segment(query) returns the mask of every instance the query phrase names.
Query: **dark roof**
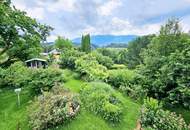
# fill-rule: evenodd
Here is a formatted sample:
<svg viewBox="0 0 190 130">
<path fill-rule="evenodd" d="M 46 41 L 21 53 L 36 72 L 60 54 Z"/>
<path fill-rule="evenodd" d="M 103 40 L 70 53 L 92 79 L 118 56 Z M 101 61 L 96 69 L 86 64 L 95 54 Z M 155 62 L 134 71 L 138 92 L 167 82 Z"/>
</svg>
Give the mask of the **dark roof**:
<svg viewBox="0 0 190 130">
<path fill-rule="evenodd" d="M 33 58 L 24 62 L 28 62 L 35 61 L 39 61 L 48 62 L 46 60 L 38 58 Z"/>
</svg>

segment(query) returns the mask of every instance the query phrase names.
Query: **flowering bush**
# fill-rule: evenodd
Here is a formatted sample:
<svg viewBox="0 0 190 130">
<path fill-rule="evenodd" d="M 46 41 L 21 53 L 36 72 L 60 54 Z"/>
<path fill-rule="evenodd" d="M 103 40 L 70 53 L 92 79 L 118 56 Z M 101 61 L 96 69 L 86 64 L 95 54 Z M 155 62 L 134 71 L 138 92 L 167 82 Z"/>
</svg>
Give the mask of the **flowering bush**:
<svg viewBox="0 0 190 130">
<path fill-rule="evenodd" d="M 65 90 L 59 87 L 54 87 L 51 92 L 44 93 L 42 96 L 40 96 L 32 102 L 28 109 L 29 111 L 29 123 L 31 126 L 33 130 L 46 130 L 49 128 L 51 128 L 67 122 L 73 118 L 79 112 L 80 104 L 79 106 L 80 103 L 77 96 L 71 93 L 67 90 Z"/>
<path fill-rule="evenodd" d="M 144 127 L 150 127 L 155 130 L 189 130 L 189 129 L 187 125 L 182 117 L 175 114 L 175 113 L 168 111 L 166 111 L 161 108 L 162 106 L 163 105 L 159 104 L 157 100 L 151 98 L 146 100 L 145 101 L 141 114 L 141 122 Z"/>
</svg>

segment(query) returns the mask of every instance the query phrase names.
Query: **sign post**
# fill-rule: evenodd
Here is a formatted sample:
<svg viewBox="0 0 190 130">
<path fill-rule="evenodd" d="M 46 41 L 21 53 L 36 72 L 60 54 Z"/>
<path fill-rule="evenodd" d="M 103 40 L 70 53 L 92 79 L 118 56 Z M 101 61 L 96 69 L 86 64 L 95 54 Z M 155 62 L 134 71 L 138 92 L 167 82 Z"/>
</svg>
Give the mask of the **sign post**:
<svg viewBox="0 0 190 130">
<path fill-rule="evenodd" d="M 20 96 L 21 88 L 16 89 L 14 90 L 17 95 L 18 99 L 17 100 L 18 108 L 20 105 Z"/>
</svg>

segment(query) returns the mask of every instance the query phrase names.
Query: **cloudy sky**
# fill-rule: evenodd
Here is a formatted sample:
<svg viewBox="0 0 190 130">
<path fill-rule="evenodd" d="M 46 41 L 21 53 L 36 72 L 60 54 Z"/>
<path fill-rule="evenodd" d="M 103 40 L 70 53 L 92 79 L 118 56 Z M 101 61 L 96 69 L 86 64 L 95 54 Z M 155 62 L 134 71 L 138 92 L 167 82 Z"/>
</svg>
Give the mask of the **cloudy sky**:
<svg viewBox="0 0 190 130">
<path fill-rule="evenodd" d="M 40 22 L 45 23 L 52 26 L 54 30 L 49 38 L 49 41 L 53 41 L 58 35 L 66 37 L 71 39 L 77 37 L 81 36 L 82 34 L 89 33 L 92 35 L 99 34 L 129 35 L 128 34 L 142 35 L 154 33 L 158 32 L 160 25 L 164 23 L 168 18 L 175 17 L 179 18 L 183 27 L 183 30 L 186 31 L 190 30 L 190 0 L 12 0 L 13 4 L 19 9 L 23 10 L 27 12 L 30 17 L 36 18 Z"/>
</svg>

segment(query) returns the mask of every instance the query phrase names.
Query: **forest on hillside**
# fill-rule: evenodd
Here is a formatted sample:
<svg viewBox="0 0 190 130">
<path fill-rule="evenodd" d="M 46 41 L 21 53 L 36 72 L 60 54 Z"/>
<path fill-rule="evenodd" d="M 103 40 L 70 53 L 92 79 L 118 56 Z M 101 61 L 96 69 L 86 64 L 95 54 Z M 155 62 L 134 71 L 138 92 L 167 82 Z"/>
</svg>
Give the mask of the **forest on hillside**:
<svg viewBox="0 0 190 130">
<path fill-rule="evenodd" d="M 179 19 L 175 18 L 168 19 L 160 28 L 159 33 L 147 35 L 137 37 L 126 45 L 119 45 L 119 47 L 109 47 L 92 48 L 90 34 L 82 35 L 80 46 L 76 46 L 72 41 L 64 37 L 58 36 L 53 45 L 46 45 L 47 39 L 54 27 L 41 23 L 30 17 L 24 12 L 11 5 L 10 0 L 0 1 L 0 105 L 0 130 L 51 130 L 55 129 L 62 130 L 151 130 L 190 130 L 190 34 L 182 31 Z M 17 103 L 17 94 L 20 96 Z M 33 64 L 32 60 L 36 63 Z"/>
</svg>

